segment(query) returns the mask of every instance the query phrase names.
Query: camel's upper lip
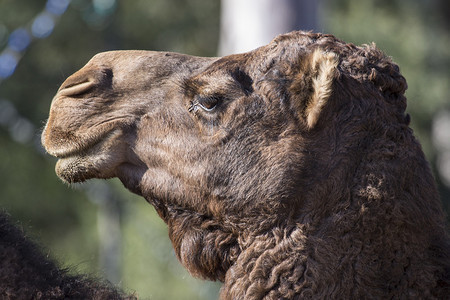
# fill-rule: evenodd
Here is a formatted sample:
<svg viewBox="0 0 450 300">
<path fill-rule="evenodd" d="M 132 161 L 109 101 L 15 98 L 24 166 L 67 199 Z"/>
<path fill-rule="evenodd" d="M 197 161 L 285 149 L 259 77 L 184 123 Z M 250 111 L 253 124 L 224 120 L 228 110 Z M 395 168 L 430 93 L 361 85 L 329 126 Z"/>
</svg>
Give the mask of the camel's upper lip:
<svg viewBox="0 0 450 300">
<path fill-rule="evenodd" d="M 42 143 L 46 151 L 51 155 L 60 159 L 83 155 L 88 153 L 93 148 L 104 141 L 107 140 L 110 135 L 122 127 L 116 123 L 120 122 L 125 124 L 126 117 L 113 117 L 102 121 L 85 134 L 81 135 L 74 139 L 68 140 L 59 139 L 52 136 L 51 128 L 45 128 L 42 137 Z"/>
<path fill-rule="evenodd" d="M 102 141 L 104 137 L 104 135 L 103 135 L 88 142 L 80 143 L 78 143 L 72 146 L 68 147 L 46 148 L 46 151 L 51 155 L 57 158 L 62 159 L 82 155 L 83 153 L 87 153 L 90 149 L 94 147 Z"/>
<path fill-rule="evenodd" d="M 88 143 L 90 144 L 85 144 L 78 146 L 80 147 L 69 149 L 57 149 L 50 152 L 48 150 L 48 153 L 54 156 L 59 159 L 63 159 L 83 155 L 81 154 L 87 153 L 90 149 L 94 147 L 102 141 L 102 138 L 99 138 L 93 142 Z"/>
</svg>

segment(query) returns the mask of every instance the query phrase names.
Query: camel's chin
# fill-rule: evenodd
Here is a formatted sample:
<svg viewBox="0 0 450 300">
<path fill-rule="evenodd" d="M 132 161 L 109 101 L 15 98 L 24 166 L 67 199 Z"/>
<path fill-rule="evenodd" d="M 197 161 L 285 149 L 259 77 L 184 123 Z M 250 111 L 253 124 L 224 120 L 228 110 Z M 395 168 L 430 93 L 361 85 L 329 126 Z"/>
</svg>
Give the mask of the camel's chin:
<svg viewBox="0 0 450 300">
<path fill-rule="evenodd" d="M 59 161 L 56 164 L 55 169 L 57 176 L 64 181 L 68 183 L 72 183 L 83 182 L 89 179 L 93 178 L 98 177 L 98 172 L 90 162 L 86 159 L 82 157 L 68 157 L 57 160 Z"/>
<path fill-rule="evenodd" d="M 79 183 L 93 178 L 97 178 L 106 179 L 114 177 L 114 170 L 111 166 L 110 162 L 100 157 L 78 156 L 71 156 L 73 157 L 62 158 L 57 161 L 55 168 L 56 173 L 59 178 L 68 183 Z"/>
</svg>

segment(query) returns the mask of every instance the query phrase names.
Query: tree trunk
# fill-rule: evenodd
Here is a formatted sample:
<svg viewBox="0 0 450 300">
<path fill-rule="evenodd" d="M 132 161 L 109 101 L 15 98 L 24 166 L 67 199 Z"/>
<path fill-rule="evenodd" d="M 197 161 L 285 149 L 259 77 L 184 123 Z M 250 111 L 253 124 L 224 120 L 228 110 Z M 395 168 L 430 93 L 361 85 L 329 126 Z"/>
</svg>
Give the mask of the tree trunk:
<svg viewBox="0 0 450 300">
<path fill-rule="evenodd" d="M 318 30 L 318 11 L 319 1 L 299 0 L 222 0 L 221 5 L 221 26 L 219 46 L 219 55 L 225 55 L 249 51 L 270 42 L 276 35 L 294 30 Z"/>
</svg>

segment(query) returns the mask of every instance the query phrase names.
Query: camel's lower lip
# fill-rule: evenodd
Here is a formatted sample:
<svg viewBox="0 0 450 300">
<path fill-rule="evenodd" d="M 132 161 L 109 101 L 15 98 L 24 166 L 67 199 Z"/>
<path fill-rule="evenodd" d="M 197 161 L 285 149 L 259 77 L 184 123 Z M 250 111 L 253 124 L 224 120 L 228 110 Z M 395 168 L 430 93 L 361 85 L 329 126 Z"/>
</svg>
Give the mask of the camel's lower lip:
<svg viewBox="0 0 450 300">
<path fill-rule="evenodd" d="M 55 169 L 57 176 L 67 183 L 71 183 L 82 182 L 93 177 L 90 173 L 92 173 L 88 166 L 85 165 L 85 163 L 81 157 L 73 156 L 68 157 L 59 159 L 56 164 Z"/>
<path fill-rule="evenodd" d="M 96 178 L 105 178 L 103 179 L 111 178 L 110 171 L 108 168 L 110 166 L 102 164 L 102 158 L 93 156 L 79 156 L 76 155 L 64 158 L 59 158 L 55 166 L 55 171 L 58 177 L 64 181 L 68 183 L 74 183 L 83 182 L 89 179 Z"/>
</svg>

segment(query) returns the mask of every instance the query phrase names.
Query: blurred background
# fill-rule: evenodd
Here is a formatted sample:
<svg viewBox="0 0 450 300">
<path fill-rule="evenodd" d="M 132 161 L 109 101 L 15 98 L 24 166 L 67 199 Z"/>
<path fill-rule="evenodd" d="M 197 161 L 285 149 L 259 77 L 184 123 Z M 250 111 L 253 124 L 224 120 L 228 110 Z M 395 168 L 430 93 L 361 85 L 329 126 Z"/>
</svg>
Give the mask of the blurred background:
<svg viewBox="0 0 450 300">
<path fill-rule="evenodd" d="M 141 299 L 216 299 L 221 284 L 193 279 L 181 266 L 176 259 L 168 238 L 166 226 L 144 200 L 126 191 L 117 180 L 99 181 L 69 187 L 61 182 L 54 173 L 55 160 L 44 153 L 40 143 L 40 131 L 45 123 L 52 97 L 65 78 L 80 68 L 96 53 L 109 50 L 134 49 L 174 51 L 201 56 L 216 56 L 249 50 L 266 43 L 277 34 L 295 29 L 304 29 L 331 33 L 346 41 L 360 44 L 374 42 L 399 64 L 408 82 L 408 111 L 412 117 L 411 124 L 432 166 L 446 211 L 450 210 L 450 2 L 446 0 L 325 0 L 318 1 L 286 0 L 50 0 L 0 0 L 0 207 L 20 223 L 29 235 L 39 240 L 48 254 L 76 272 L 85 272 L 106 278 L 130 292 L 136 291 Z"/>
</svg>

